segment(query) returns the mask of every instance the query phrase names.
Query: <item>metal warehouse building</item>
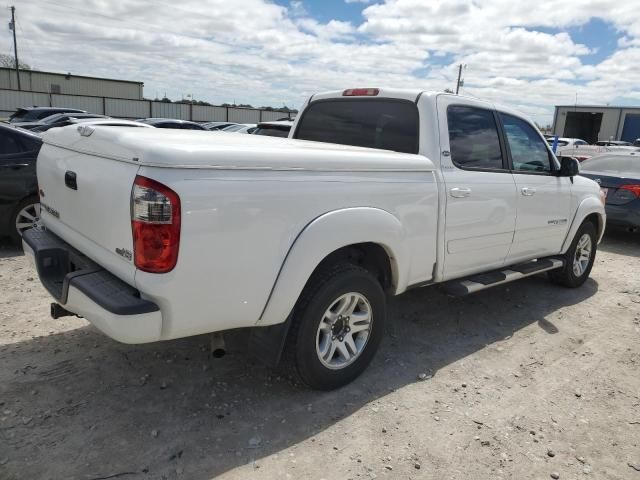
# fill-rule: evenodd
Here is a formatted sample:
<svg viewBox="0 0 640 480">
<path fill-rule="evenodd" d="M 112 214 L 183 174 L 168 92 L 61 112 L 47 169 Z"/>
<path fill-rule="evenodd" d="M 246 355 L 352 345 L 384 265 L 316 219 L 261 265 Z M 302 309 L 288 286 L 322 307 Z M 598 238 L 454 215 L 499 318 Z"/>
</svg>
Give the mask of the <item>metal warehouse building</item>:
<svg viewBox="0 0 640 480">
<path fill-rule="evenodd" d="M 614 106 L 578 106 L 574 105 L 568 106 L 563 105 L 555 107 L 555 111 L 553 127 L 553 133 L 561 137 L 580 138 L 592 144 L 599 140 L 622 140 L 632 142 L 640 137 L 640 107 Z"/>
<path fill-rule="evenodd" d="M 109 79 L 104 78 L 30 70 L 20 70 L 20 76 L 21 90 L 42 93 L 108 97 L 139 100 L 143 98 L 143 82 Z M 0 89 L 18 90 L 16 71 L 12 68 L 0 67 Z"/>
</svg>

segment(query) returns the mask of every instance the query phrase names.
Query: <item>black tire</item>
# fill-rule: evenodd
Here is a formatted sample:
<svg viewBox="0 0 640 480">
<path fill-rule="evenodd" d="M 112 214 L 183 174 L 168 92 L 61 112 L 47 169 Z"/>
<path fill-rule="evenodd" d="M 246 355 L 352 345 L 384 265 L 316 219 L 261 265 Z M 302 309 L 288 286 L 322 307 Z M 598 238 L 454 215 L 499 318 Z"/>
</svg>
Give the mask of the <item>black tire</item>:
<svg viewBox="0 0 640 480">
<path fill-rule="evenodd" d="M 367 270 L 351 264 L 343 264 L 330 269 L 314 274 L 305 288 L 293 312 L 291 328 L 285 348 L 285 361 L 296 376 L 309 387 L 320 390 L 332 390 L 350 383 L 366 369 L 379 347 L 385 329 L 386 309 L 386 300 L 384 292 L 378 280 Z M 338 369 L 331 369 L 323 364 L 317 351 L 317 343 L 318 330 L 325 313 L 340 297 L 349 293 L 355 293 L 365 298 L 370 308 L 371 319 L 369 334 L 360 352 L 352 362 Z"/>
<path fill-rule="evenodd" d="M 592 268 L 595 259 L 597 247 L 596 228 L 592 222 L 587 221 L 580 226 L 569 248 L 564 256 L 565 266 L 561 269 L 550 271 L 548 275 L 550 280 L 560 285 L 571 288 L 575 288 L 581 286 L 588 278 Z M 587 265 L 583 272 L 578 276 L 574 271 L 574 262 L 578 248 L 578 243 L 584 235 L 590 236 L 591 248 L 590 257 Z"/>
<path fill-rule="evenodd" d="M 34 195 L 24 199 L 18 204 L 14 210 L 11 220 L 10 227 L 10 237 L 12 241 L 16 244 L 21 246 L 21 232 L 16 228 L 17 218 L 21 211 L 27 207 L 33 205 L 37 205 L 39 210 L 39 196 Z"/>
</svg>

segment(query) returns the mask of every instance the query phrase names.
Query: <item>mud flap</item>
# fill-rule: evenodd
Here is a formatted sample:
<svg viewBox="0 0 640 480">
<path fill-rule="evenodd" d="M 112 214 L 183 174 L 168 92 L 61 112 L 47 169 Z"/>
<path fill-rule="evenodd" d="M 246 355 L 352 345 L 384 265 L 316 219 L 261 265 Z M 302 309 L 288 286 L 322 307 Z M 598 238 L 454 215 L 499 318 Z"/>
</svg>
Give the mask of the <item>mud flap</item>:
<svg viewBox="0 0 640 480">
<path fill-rule="evenodd" d="M 281 359 L 291 322 L 291 316 L 289 316 L 285 322 L 267 327 L 257 327 L 252 329 L 249 339 L 249 353 L 265 365 L 273 368 L 277 367 Z"/>
</svg>

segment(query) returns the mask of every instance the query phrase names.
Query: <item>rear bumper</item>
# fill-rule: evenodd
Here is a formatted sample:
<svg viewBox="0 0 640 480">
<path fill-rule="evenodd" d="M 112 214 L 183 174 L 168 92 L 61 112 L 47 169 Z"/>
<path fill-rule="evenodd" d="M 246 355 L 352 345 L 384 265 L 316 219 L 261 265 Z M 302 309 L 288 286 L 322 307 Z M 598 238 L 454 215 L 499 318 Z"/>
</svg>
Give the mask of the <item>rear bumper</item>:
<svg viewBox="0 0 640 480">
<path fill-rule="evenodd" d="M 23 239 L 24 250 L 36 269 L 42 283 L 56 301 L 69 311 L 85 318 L 111 338 L 124 343 L 145 343 L 160 340 L 162 325 L 162 313 L 156 304 L 141 297 L 140 292 L 101 267 L 51 232 L 38 228 L 34 228 L 25 232 Z"/>
<path fill-rule="evenodd" d="M 607 217 L 607 222 L 612 225 L 640 228 L 640 201 L 636 200 L 627 205 L 614 205 L 606 204 L 605 208 Z"/>
</svg>

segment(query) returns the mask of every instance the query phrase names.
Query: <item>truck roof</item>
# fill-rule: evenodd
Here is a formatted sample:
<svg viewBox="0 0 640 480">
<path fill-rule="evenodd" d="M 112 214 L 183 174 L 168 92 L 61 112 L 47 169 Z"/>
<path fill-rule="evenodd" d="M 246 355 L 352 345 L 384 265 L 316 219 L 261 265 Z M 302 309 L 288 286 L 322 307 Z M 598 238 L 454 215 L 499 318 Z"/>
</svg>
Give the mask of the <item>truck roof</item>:
<svg viewBox="0 0 640 480">
<path fill-rule="evenodd" d="M 351 89 L 328 91 L 312 95 L 308 102 L 334 98 L 387 98 L 402 99 L 415 102 L 420 98 L 430 98 L 434 100 L 439 96 L 452 96 L 460 98 L 462 102 L 477 106 L 485 106 L 486 108 L 497 109 L 503 112 L 513 114 L 524 118 L 528 118 L 525 114 L 510 107 L 500 104 L 470 96 L 462 95 L 458 95 L 446 92 L 430 91 L 419 89 L 405 89 L 385 87 L 355 87 Z M 351 96 L 345 96 L 344 93 L 348 90 L 356 90 L 378 90 L 377 94 L 373 95 Z"/>
</svg>

